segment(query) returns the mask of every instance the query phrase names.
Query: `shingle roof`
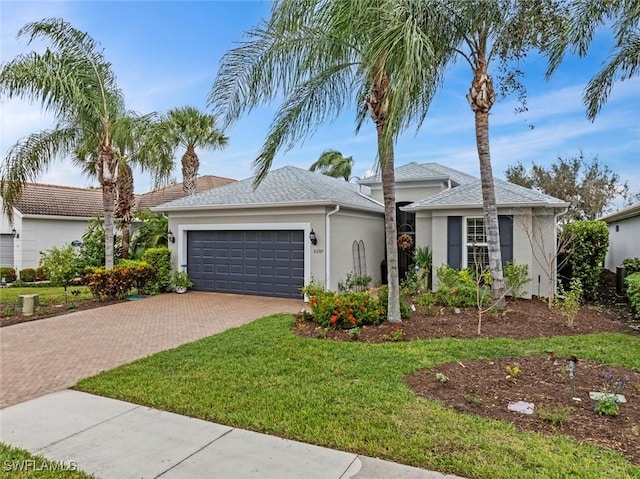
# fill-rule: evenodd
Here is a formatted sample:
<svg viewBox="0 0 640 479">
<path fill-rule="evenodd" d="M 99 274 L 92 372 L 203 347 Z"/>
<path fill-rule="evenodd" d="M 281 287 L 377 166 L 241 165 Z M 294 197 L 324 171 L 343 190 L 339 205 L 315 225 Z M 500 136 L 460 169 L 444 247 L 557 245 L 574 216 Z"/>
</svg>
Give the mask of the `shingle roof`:
<svg viewBox="0 0 640 479">
<path fill-rule="evenodd" d="M 435 163 L 420 163 L 412 162 L 395 169 L 395 182 L 429 180 L 450 180 L 459 185 L 469 183 L 477 180 L 477 178 L 460 171 Z M 381 183 L 381 178 L 379 174 L 376 176 L 362 179 L 360 183 L 366 185 Z"/>
<path fill-rule="evenodd" d="M 464 207 L 468 208 L 477 207 L 482 207 L 482 192 L 480 179 L 476 181 L 446 190 L 420 201 L 411 204 L 406 207 L 407 210 L 456 208 Z M 497 205 L 505 207 L 543 206 L 561 208 L 570 205 L 564 201 L 553 197 L 521 186 L 498 179 L 494 179 L 495 192 Z"/>
<path fill-rule="evenodd" d="M 140 195 L 136 195 L 136 209 L 151 208 L 183 197 L 183 183 L 179 183 L 168 186 Z M 211 175 L 204 175 L 197 178 L 196 189 L 196 193 L 198 193 L 232 183 L 237 180 Z"/>
<path fill-rule="evenodd" d="M 93 189 L 53 185 L 28 183 L 24 185 L 21 196 L 14 206 L 23 215 L 35 215 L 81 217 L 90 217 L 98 214 L 102 214 L 104 210 L 101 189 Z"/>
<path fill-rule="evenodd" d="M 326 204 L 339 205 L 361 209 L 383 212 L 384 208 L 381 204 L 366 196 L 359 193 L 357 185 L 292 166 L 286 166 L 270 172 L 255 190 L 253 186 L 253 177 L 217 188 L 173 201 L 155 208 L 156 211 L 166 211 L 199 208 L 209 209 L 213 208 L 277 206 L 284 206 L 296 204 Z"/>
<path fill-rule="evenodd" d="M 601 217 L 600 220 L 604 221 L 609 223 L 626 219 L 640 216 L 640 202 L 634 204 L 630 206 L 617 211 L 606 215 Z"/>
</svg>

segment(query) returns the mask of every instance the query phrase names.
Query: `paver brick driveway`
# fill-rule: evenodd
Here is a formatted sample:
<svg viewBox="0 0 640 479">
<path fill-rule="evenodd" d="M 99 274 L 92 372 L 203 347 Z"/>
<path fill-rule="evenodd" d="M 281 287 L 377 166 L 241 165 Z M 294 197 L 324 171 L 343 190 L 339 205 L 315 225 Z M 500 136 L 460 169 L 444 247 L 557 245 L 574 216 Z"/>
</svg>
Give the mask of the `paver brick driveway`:
<svg viewBox="0 0 640 479">
<path fill-rule="evenodd" d="M 171 348 L 245 324 L 260 317 L 281 312 L 296 313 L 303 307 L 302 300 L 297 300 L 214 293 L 190 292 L 186 294 L 167 294 L 64 315 L 0 328 L 0 409 L 39 396 L 71 387 L 81 379 L 166 349 Z"/>
</svg>

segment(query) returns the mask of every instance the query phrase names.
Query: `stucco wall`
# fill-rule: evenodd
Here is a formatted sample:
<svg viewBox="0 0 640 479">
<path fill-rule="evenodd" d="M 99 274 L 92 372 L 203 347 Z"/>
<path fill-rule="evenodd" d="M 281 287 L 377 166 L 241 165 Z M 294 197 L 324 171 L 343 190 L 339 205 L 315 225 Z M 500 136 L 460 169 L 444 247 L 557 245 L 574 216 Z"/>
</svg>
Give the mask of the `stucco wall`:
<svg viewBox="0 0 640 479">
<path fill-rule="evenodd" d="M 640 216 L 616 221 L 608 224 L 609 236 L 609 248 L 605 260 L 605 268 L 613 272 L 616 272 L 616 267 L 620 266 L 623 260 L 629 258 L 640 257 Z"/>
<path fill-rule="evenodd" d="M 20 236 L 14 240 L 14 263 L 17 271 L 26 268 L 36 268 L 39 263 L 41 251 L 47 250 L 55 246 L 59 248 L 67 245 L 76 240 L 81 240 L 90 223 L 88 218 L 69 219 L 57 218 L 42 218 L 24 217 L 18 215 L 14 216 L 14 227 Z"/>
<path fill-rule="evenodd" d="M 330 281 L 329 288 L 337 291 L 339 282 L 344 282 L 348 273 L 354 274 L 354 265 L 353 242 L 362 240 L 364 245 L 364 256 L 366 264 L 366 274 L 372 278 L 372 285 L 381 284 L 381 270 L 380 265 L 385 256 L 384 227 L 384 219 L 382 214 L 371 214 L 349 210 L 341 210 L 330 217 L 330 233 L 331 237 L 330 260 Z"/>
<path fill-rule="evenodd" d="M 517 264 L 527 264 L 532 281 L 523 288 L 526 297 L 533 295 L 548 297 L 550 285 L 555 285 L 555 224 L 553 211 L 548 209 L 537 209 L 533 211 L 529 208 L 519 209 L 498 209 L 499 215 L 513 215 L 513 257 Z M 430 246 L 433 254 L 433 286 L 437 288 L 436 268 L 447 263 L 447 216 L 461 216 L 466 217 L 483 215 L 481 208 L 467 210 L 435 210 L 431 212 L 419 212 L 416 216 L 416 246 Z"/>
<path fill-rule="evenodd" d="M 187 233 L 191 230 L 222 229 L 236 228 L 240 230 L 247 229 L 277 229 L 286 227 L 305 230 L 305 266 L 305 285 L 312 280 L 324 285 L 326 279 L 325 262 L 326 239 L 325 224 L 326 215 L 331 209 L 324 206 L 314 207 L 256 208 L 219 210 L 196 210 L 185 212 L 168 212 L 169 228 L 176 238 L 176 243 L 171 244 L 173 268 L 178 269 L 180 265 L 186 263 L 187 251 Z M 307 235 L 312 228 L 318 240 L 317 245 L 312 245 Z"/>
<path fill-rule="evenodd" d="M 436 194 L 445 189 L 445 185 L 435 185 L 431 186 L 421 185 L 417 185 L 413 183 L 407 184 L 400 183 L 395 186 L 396 203 L 405 202 L 416 202 Z M 383 203 L 383 192 L 381 186 L 377 186 L 371 188 L 371 196 L 380 203 Z"/>
</svg>

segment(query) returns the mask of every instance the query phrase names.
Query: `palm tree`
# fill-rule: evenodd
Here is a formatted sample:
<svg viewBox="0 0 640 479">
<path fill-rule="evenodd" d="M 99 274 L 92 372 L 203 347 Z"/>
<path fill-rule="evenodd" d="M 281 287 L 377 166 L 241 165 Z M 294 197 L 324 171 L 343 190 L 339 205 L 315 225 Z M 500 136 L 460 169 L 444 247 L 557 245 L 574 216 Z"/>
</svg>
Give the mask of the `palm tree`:
<svg viewBox="0 0 640 479">
<path fill-rule="evenodd" d="M 475 131 L 481 178 L 485 229 L 487 238 L 489 266 L 492 277 L 492 299 L 498 309 L 505 309 L 505 283 L 503 277 L 498 218 L 491 161 L 489 134 L 489 114 L 497 96 L 490 71 L 491 62 L 495 60 L 501 62 L 502 74 L 501 89 L 504 94 L 517 90 L 523 100 L 524 90 L 517 77 L 522 73 L 516 68 L 509 69 L 508 62 L 522 60 L 528 49 L 534 47 L 544 48 L 561 16 L 552 0 L 547 2 L 514 0 L 469 0 L 444 7 L 452 12 L 450 28 L 458 29 L 463 38 L 456 51 L 472 69 L 473 77 L 467 98 L 475 117 Z"/>
<path fill-rule="evenodd" d="M 18 199 L 26 182 L 35 181 L 39 173 L 48 168 L 55 159 L 70 155 L 75 162 L 82 165 L 84 160 L 76 156 L 75 149 L 89 137 L 95 142 L 97 159 L 93 173 L 97 177 L 102 188 L 105 230 L 105 261 L 107 269 L 113 267 L 114 196 L 117 178 L 118 160 L 112 145 L 112 122 L 124 111 L 123 98 L 109 63 L 96 43 L 89 35 L 74 28 L 62 19 L 46 19 L 41 21 L 26 24 L 18 33 L 18 37 L 28 37 L 29 43 L 38 38 L 48 41 L 50 45 L 42 55 L 35 52 L 20 55 L 3 66 L 0 72 L 0 95 L 22 98 L 40 102 L 44 110 L 52 112 L 57 117 L 57 123 L 53 129 L 34 133 L 19 142 L 11 148 L 1 170 L 0 188 L 5 212 L 11 217 L 13 206 Z"/>
<path fill-rule="evenodd" d="M 158 132 L 160 136 L 158 140 L 173 157 L 178 147 L 184 148 L 185 152 L 182 157 L 183 192 L 185 196 L 193 195 L 196 191 L 196 184 L 199 167 L 199 160 L 195 150 L 199 148 L 207 150 L 214 150 L 223 148 L 228 144 L 228 139 L 221 131 L 216 128 L 216 120 L 214 115 L 202 113 L 196 108 L 188 106 L 171 109 L 166 116 L 160 123 Z"/>
<path fill-rule="evenodd" d="M 335 178 L 342 178 L 346 181 L 350 180 L 353 165 L 354 161 L 351 156 L 345 158 L 339 151 L 333 150 L 325 150 L 315 162 L 309 168 L 310 171 L 318 171 L 325 175 Z"/>
<path fill-rule="evenodd" d="M 547 77 L 551 75 L 560 64 L 567 49 L 582 57 L 586 55 L 595 31 L 599 27 L 609 22 L 614 32 L 615 43 L 608 60 L 601 70 L 589 82 L 583 96 L 588 118 L 593 121 L 603 105 L 606 103 L 614 82 L 618 79 L 623 81 L 637 75 L 640 70 L 640 9 L 637 2 L 622 0 L 573 0 L 570 7 L 571 15 L 567 33 L 558 37 L 552 49 Z"/>
<path fill-rule="evenodd" d="M 281 0 L 274 3 L 270 20 L 261 22 L 248 33 L 249 40 L 225 54 L 209 97 L 209 103 L 217 107 L 224 113 L 227 123 L 237 120 L 247 110 L 280 96 L 284 99 L 276 115 L 264 144 L 254 164 L 256 186 L 265 178 L 276 154 L 283 146 L 290 147 L 313 132 L 321 124 L 352 106 L 357 105 L 356 131 L 368 116 L 375 124 L 378 146 L 378 162 L 381 172 L 383 187 L 389 292 L 388 322 L 400 322 L 396 231 L 393 145 L 399 133 L 412 123 L 422 123 L 450 53 L 451 40 L 432 30 L 425 30 L 421 22 L 434 13 L 429 2 L 410 0 L 381 1 L 377 0 Z"/>
</svg>

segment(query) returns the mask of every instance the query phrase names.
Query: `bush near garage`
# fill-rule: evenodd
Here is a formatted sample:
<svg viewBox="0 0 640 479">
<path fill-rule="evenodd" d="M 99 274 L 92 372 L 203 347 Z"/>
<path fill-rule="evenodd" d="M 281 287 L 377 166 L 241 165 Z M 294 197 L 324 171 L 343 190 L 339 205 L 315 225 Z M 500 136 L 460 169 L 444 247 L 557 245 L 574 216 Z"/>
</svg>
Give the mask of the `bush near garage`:
<svg viewBox="0 0 640 479">
<path fill-rule="evenodd" d="M 309 297 L 309 306 L 316 322 L 326 328 L 343 329 L 350 329 L 358 326 L 379 324 L 384 317 L 384 310 L 380 303 L 369 292 L 354 292 L 336 293 L 313 286 L 304 288 L 303 293 Z"/>
<path fill-rule="evenodd" d="M 172 279 L 171 266 L 171 250 L 166 247 L 158 247 L 156 248 L 150 248 L 145 251 L 142 256 L 142 261 L 147 263 L 155 268 L 155 276 L 148 283 L 146 287 L 148 294 L 158 294 L 164 292 L 172 291 L 171 277 Z"/>
<path fill-rule="evenodd" d="M 123 299 L 132 289 L 136 288 L 139 294 L 144 294 L 149 283 L 153 277 L 155 272 L 154 268 L 145 262 L 128 260 L 122 261 L 112 269 L 109 270 L 102 267 L 98 268 L 94 268 L 90 267 L 85 269 L 83 277 L 84 284 L 88 286 L 96 299 L 105 300 Z"/>
<path fill-rule="evenodd" d="M 17 278 L 16 272 L 14 268 L 8 267 L 0 267 L 0 278 L 4 278 L 6 282 L 11 283 L 15 282 Z"/>
<path fill-rule="evenodd" d="M 32 268 L 26 268 L 21 270 L 20 269 L 19 276 L 21 281 L 28 282 L 32 282 L 36 281 L 36 270 Z"/>
<path fill-rule="evenodd" d="M 626 277 L 625 279 L 626 287 L 626 294 L 636 318 L 640 319 L 640 272 L 638 272 Z"/>
</svg>

